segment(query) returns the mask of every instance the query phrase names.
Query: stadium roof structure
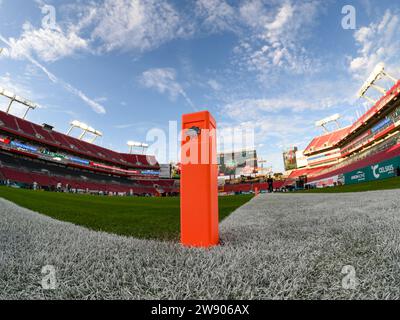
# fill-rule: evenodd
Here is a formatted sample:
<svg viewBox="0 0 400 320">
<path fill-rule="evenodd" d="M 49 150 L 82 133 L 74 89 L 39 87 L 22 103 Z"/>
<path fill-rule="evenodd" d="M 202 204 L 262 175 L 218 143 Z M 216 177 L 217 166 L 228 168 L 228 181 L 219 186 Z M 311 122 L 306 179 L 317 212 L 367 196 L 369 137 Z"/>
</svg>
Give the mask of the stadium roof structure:
<svg viewBox="0 0 400 320">
<path fill-rule="evenodd" d="M 389 108 L 395 103 L 397 102 L 400 95 L 400 81 L 398 81 L 392 88 L 387 91 L 385 95 L 380 98 L 373 106 L 356 121 L 352 124 L 347 135 L 343 137 L 339 142 L 338 140 L 338 145 L 342 145 L 345 142 L 355 134 L 362 128 L 364 128 L 376 119 L 376 116 L 380 114 Z"/>
<path fill-rule="evenodd" d="M 390 75 L 385 71 L 385 66 L 383 62 L 380 62 L 374 69 L 366 81 L 362 86 L 358 92 L 358 97 L 362 99 L 362 97 L 375 104 L 377 101 L 367 96 L 366 97 L 366 92 L 371 88 L 372 88 L 384 95 L 386 94 L 386 90 L 380 86 L 375 83 L 385 77 L 389 78 L 391 80 L 395 83 L 397 82 L 397 79 L 396 79 Z"/>
<path fill-rule="evenodd" d="M 67 133 L 68 136 L 74 128 L 78 128 L 83 130 L 81 134 L 78 139 L 81 140 L 83 139 L 87 132 L 93 134 L 93 137 L 91 141 L 89 142 L 94 143 L 97 137 L 102 137 L 103 135 L 100 131 L 96 130 L 88 125 L 84 123 L 77 120 L 75 120 L 71 122 L 70 125 L 71 126 Z"/>
<path fill-rule="evenodd" d="M 304 155 L 309 155 L 320 152 L 326 150 L 327 150 L 333 147 L 342 139 L 349 133 L 351 126 L 346 126 L 348 127 L 341 128 L 335 131 L 330 132 L 314 138 L 304 151 Z"/>
<path fill-rule="evenodd" d="M 384 64 L 382 63 L 377 65 L 372 73 L 359 91 L 357 96 L 365 98 L 365 94 L 370 87 L 374 88 L 384 94 L 377 102 L 369 98 L 368 100 L 375 104 L 365 113 L 355 121 L 352 125 L 314 138 L 304 151 L 304 154 L 308 156 L 319 152 L 344 145 L 351 137 L 358 134 L 359 130 L 366 127 L 371 123 L 377 120 L 376 116 L 387 110 L 395 103 L 397 102 L 400 95 L 400 81 L 398 81 L 384 71 Z M 381 79 L 386 76 L 391 80 L 396 83 L 387 91 L 375 84 L 377 80 Z M 328 120 L 335 121 L 328 118 L 320 121 Z"/>
<path fill-rule="evenodd" d="M 0 88 L 0 95 L 5 97 L 9 99 L 10 101 L 6 110 L 6 113 L 9 113 L 11 109 L 12 104 L 15 102 L 19 103 L 27 107 L 27 108 L 23 117 L 23 119 L 25 119 L 30 109 L 34 109 L 37 108 L 37 104 L 36 104 L 29 100 L 21 97 L 3 88 Z"/>
<path fill-rule="evenodd" d="M 134 168 L 153 169 L 160 167 L 154 156 L 150 156 L 135 154 L 130 154 L 120 153 L 83 140 L 78 139 L 58 132 L 54 130 L 46 130 L 44 127 L 7 113 L 0 110 L 0 130 L 31 141 L 66 151 L 73 154 L 77 154 L 88 159 L 94 159 L 105 163 L 109 163 L 120 166 Z"/>
<path fill-rule="evenodd" d="M 318 121 L 314 124 L 318 127 L 322 127 L 323 128 L 325 132 L 329 132 L 329 131 L 326 126 L 330 123 L 335 122 L 337 126 L 338 130 L 340 127 L 338 120 L 342 117 L 341 116 L 340 114 L 335 114 L 333 115 Z"/>
<path fill-rule="evenodd" d="M 142 148 L 142 154 L 144 154 L 146 149 L 149 148 L 149 145 L 145 143 L 133 141 L 128 141 L 127 144 L 129 148 L 129 154 L 132 154 L 133 152 L 133 148 Z"/>
</svg>

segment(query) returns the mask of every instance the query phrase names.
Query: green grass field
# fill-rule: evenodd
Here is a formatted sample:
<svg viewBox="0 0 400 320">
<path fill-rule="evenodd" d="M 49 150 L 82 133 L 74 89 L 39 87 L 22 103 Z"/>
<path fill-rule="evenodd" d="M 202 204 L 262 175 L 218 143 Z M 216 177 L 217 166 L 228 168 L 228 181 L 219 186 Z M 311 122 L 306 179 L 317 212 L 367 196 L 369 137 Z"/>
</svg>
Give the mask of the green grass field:
<svg viewBox="0 0 400 320">
<path fill-rule="evenodd" d="M 382 190 L 399 189 L 400 187 L 400 177 L 397 177 L 388 179 L 362 183 L 328 188 L 319 189 L 315 189 L 303 191 L 298 191 L 305 193 L 338 193 L 357 192 L 361 192 L 378 190 Z"/>
<path fill-rule="evenodd" d="M 94 230 L 140 238 L 169 240 L 178 238 L 180 226 L 180 201 L 178 197 L 168 198 L 122 197 L 112 197 L 56 193 L 0 187 L 0 196 L 30 210 L 36 211 L 59 220 L 70 222 Z M 250 195 L 219 197 L 219 215 L 220 221 L 252 198 L 251 194 Z"/>
</svg>

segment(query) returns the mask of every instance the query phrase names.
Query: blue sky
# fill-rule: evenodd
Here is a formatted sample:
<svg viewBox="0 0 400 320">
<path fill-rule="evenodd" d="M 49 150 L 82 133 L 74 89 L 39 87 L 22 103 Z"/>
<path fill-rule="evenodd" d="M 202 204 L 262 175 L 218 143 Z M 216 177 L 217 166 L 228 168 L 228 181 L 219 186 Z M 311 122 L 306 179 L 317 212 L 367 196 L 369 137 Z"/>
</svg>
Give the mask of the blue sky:
<svg viewBox="0 0 400 320">
<path fill-rule="evenodd" d="M 341 125 L 348 125 L 367 105 L 356 98 L 356 92 L 376 64 L 382 60 L 391 74 L 400 77 L 399 49 L 400 5 L 395 1 L 376 1 L 370 0 L 348 1 L 307 0 L 303 1 L 251 0 L 244 1 L 214 0 L 171 1 L 151 0 L 54 1 L 0 0 L 0 46 L 5 48 L 0 56 L 0 87 L 6 88 L 38 103 L 42 107 L 29 114 L 29 120 L 39 123 L 47 122 L 64 133 L 70 121 L 77 119 L 87 123 L 105 134 L 97 143 L 119 151 L 127 151 L 126 140 L 145 141 L 148 130 L 152 128 L 168 129 L 168 121 L 179 120 L 182 114 L 207 108 L 215 117 L 220 128 L 252 128 L 255 133 L 255 141 L 259 155 L 277 171 L 282 170 L 282 150 L 293 145 L 304 148 L 321 130 L 314 127 L 315 121 L 338 112 L 342 114 Z M 356 10 L 356 30 L 342 29 L 342 7 L 351 4 Z M 48 13 L 48 4 L 55 8 L 55 24 L 48 25 Z M 0 107 L 4 109 L 6 102 L 0 99 Z"/>
</svg>

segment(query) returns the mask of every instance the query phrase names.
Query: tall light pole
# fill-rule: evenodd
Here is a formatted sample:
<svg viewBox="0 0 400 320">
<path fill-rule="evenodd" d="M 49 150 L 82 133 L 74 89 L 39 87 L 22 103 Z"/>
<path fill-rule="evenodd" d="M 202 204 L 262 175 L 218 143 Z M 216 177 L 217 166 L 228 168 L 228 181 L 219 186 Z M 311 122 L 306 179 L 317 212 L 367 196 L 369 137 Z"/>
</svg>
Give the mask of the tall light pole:
<svg viewBox="0 0 400 320">
<path fill-rule="evenodd" d="M 29 110 L 37 108 L 37 105 L 34 103 L 28 100 L 16 95 L 17 94 L 12 93 L 7 90 L 0 88 L 0 95 L 10 99 L 10 101 L 6 110 L 6 113 L 9 113 L 11 109 L 12 104 L 15 102 L 19 103 L 27 107 L 27 108 L 23 117 L 23 119 L 25 119 L 27 115 Z"/>
<path fill-rule="evenodd" d="M 375 89 L 377 91 L 381 94 L 384 95 L 386 94 L 386 90 L 382 87 L 376 84 L 376 82 L 386 77 L 387 78 L 391 80 L 392 82 L 396 83 L 398 80 L 389 74 L 385 71 L 385 66 L 383 62 L 380 62 L 374 69 L 368 78 L 365 82 L 360 89 L 357 94 L 359 98 L 363 98 L 374 104 L 378 101 L 368 96 L 366 96 L 366 92 L 371 88 Z"/>
<path fill-rule="evenodd" d="M 70 123 L 70 127 L 68 131 L 67 130 L 67 135 L 71 135 L 70 134 L 74 128 L 78 128 L 83 130 L 78 139 L 81 140 L 82 140 L 87 133 L 90 133 L 94 135 L 94 137 L 89 141 L 93 144 L 98 137 L 102 137 L 103 134 L 100 131 L 96 130 L 88 125 L 84 123 L 77 120 L 75 120 Z"/>
<path fill-rule="evenodd" d="M 145 154 L 145 150 L 150 146 L 148 144 L 134 141 L 128 141 L 127 144 L 129 148 L 129 153 L 132 154 L 133 154 L 133 148 L 142 148 L 142 154 Z"/>
</svg>

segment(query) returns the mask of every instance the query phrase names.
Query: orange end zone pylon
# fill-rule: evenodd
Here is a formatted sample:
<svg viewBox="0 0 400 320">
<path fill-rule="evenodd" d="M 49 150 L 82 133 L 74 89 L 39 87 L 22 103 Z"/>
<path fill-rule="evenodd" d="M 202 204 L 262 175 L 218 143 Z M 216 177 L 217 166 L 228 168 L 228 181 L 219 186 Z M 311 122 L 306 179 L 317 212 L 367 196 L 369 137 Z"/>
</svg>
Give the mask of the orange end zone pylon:
<svg viewBox="0 0 400 320">
<path fill-rule="evenodd" d="M 219 243 L 218 194 L 218 168 L 216 150 L 216 123 L 214 119 L 208 111 L 203 111 L 195 113 L 183 115 L 182 120 L 181 173 L 181 183 L 180 187 L 181 201 L 181 242 L 184 246 L 197 247 L 208 247 L 217 245 Z"/>
</svg>

